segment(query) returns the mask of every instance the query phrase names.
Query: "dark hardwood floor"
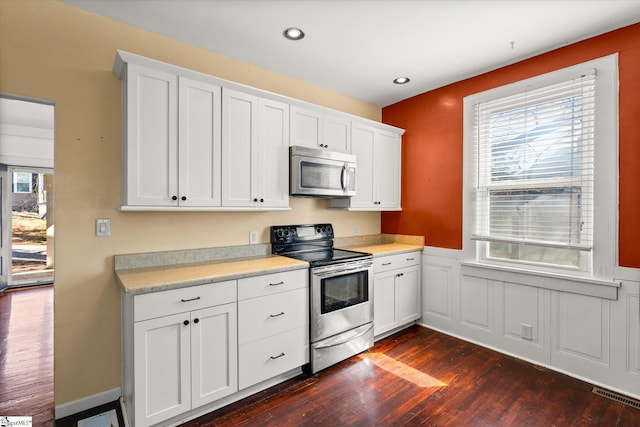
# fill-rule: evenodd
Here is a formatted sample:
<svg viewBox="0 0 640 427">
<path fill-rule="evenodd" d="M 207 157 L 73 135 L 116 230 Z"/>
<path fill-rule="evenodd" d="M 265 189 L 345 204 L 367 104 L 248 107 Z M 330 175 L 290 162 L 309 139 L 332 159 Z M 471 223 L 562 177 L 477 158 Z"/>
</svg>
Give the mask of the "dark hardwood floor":
<svg viewBox="0 0 640 427">
<path fill-rule="evenodd" d="M 307 378 L 298 378 L 192 421 L 184 426 L 306 426 L 317 425 L 340 426 L 398 426 L 413 425 L 436 426 L 640 426 L 640 410 L 594 395 L 590 384 L 425 328 L 415 326 L 381 341 L 369 351 Z"/>
<path fill-rule="evenodd" d="M 309 377 L 298 377 L 185 424 L 189 427 L 212 426 L 402 426 L 406 425 L 451 426 L 640 426 L 640 410 L 594 395 L 590 384 L 425 328 L 415 326 L 379 342 L 369 351 Z M 54 426 L 53 379 L 53 287 L 43 287 L 8 292 L 0 298 L 0 415 L 31 415 L 35 426 Z M 59 426 L 75 426 L 77 420 L 118 406 L 114 403 L 55 422 Z"/>
<path fill-rule="evenodd" d="M 54 422 L 53 355 L 53 286 L 41 286 L 37 287 L 6 291 L 0 294 L 0 416 L 31 416 L 33 426 L 52 426 Z"/>
</svg>

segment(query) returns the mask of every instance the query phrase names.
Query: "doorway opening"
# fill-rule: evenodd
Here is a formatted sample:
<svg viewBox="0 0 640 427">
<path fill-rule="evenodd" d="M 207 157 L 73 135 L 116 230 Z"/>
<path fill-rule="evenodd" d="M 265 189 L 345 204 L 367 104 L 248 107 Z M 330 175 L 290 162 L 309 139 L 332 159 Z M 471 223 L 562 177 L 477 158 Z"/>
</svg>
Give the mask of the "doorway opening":
<svg viewBox="0 0 640 427">
<path fill-rule="evenodd" d="M 12 183 L 12 256 L 11 281 L 12 287 L 20 287 L 53 283 L 54 268 L 53 245 L 54 232 L 53 211 L 50 197 L 53 193 L 53 173 L 44 170 L 20 168 L 10 168 Z"/>
<path fill-rule="evenodd" d="M 4 95 L 0 96 L 0 197 L 2 201 L 0 212 L 0 289 L 21 287 L 54 283 L 54 211 L 53 207 L 54 191 L 53 179 L 54 169 L 54 104 L 46 102 Z"/>
</svg>

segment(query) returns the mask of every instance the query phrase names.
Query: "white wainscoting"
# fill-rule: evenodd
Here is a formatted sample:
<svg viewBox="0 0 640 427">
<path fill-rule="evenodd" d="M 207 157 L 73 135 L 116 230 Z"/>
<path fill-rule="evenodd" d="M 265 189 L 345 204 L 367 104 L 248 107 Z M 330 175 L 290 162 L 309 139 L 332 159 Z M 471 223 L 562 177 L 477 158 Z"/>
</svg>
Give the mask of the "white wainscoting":
<svg viewBox="0 0 640 427">
<path fill-rule="evenodd" d="M 462 251 L 426 247 L 423 253 L 422 300 L 422 325 L 536 363 L 598 385 L 640 399 L 640 269 L 616 268 L 617 281 L 621 282 L 616 299 L 556 290 L 547 285 L 536 287 L 534 279 L 517 283 L 498 280 L 491 275 L 487 278 L 474 274 L 474 269 L 462 269 Z M 525 333 L 531 331 L 530 337 Z"/>
</svg>

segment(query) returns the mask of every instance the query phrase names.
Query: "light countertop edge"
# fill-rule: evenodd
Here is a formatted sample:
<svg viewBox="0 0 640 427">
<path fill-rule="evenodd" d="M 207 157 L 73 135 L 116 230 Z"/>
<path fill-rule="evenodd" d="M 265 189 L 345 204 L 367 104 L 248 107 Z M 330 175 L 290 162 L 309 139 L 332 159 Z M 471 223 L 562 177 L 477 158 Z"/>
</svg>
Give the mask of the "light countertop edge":
<svg viewBox="0 0 640 427">
<path fill-rule="evenodd" d="M 343 248 L 346 249 L 363 252 L 370 253 L 375 257 L 380 257 L 384 256 L 418 251 L 422 251 L 424 247 L 419 245 L 399 243 L 389 243 L 385 244 L 377 244 L 362 246 L 351 246 Z"/>
<path fill-rule="evenodd" d="M 250 258 L 243 258 L 221 259 L 217 261 L 125 269 L 116 269 L 116 279 L 123 292 L 130 295 L 135 295 L 181 288 L 244 278 L 262 275 L 309 268 L 309 263 L 278 255 L 267 255 Z M 387 243 L 355 242 L 351 245 L 341 245 L 340 248 L 370 253 L 376 257 L 419 251 L 423 250 L 424 246 L 419 245 L 415 242 L 404 243 L 395 241 Z"/>
<path fill-rule="evenodd" d="M 217 262 L 177 265 L 116 271 L 116 278 L 122 289 L 126 294 L 134 295 L 213 283 L 262 275 L 309 268 L 309 263 L 281 256 L 266 256 L 260 258 L 228 260 Z"/>
</svg>

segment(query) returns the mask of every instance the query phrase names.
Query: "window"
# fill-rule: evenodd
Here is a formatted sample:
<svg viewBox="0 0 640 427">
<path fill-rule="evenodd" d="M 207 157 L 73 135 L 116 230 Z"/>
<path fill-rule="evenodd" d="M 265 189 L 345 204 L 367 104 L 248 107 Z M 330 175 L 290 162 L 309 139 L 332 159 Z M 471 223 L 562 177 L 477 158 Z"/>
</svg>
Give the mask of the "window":
<svg viewBox="0 0 640 427">
<path fill-rule="evenodd" d="M 23 172 L 13 172 L 13 193 L 32 193 L 32 174 Z"/>
<path fill-rule="evenodd" d="M 607 271 L 612 270 L 615 256 L 615 226 L 617 131 L 617 66 L 614 55 L 465 98 L 465 253 L 467 258 L 477 262 L 536 270 L 567 271 L 582 275 L 592 275 L 595 263 L 598 274 L 602 273 L 601 264 L 608 264 Z"/>
</svg>

